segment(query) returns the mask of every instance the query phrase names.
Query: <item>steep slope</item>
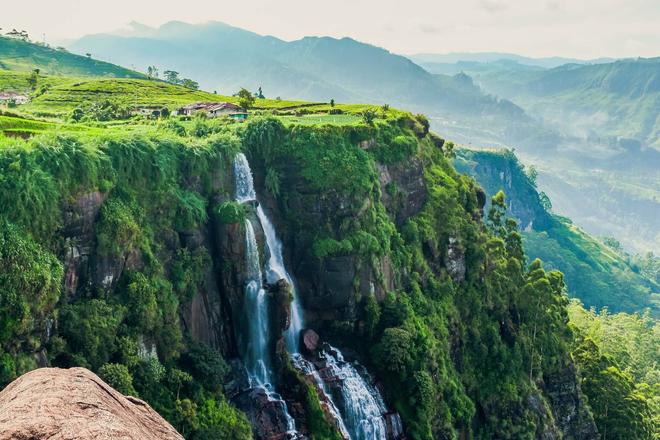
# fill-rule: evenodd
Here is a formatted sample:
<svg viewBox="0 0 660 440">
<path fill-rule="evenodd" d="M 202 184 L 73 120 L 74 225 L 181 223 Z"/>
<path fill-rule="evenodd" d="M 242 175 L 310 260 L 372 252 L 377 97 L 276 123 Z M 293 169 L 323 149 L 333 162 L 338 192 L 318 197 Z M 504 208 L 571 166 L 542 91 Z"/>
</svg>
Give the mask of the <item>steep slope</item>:
<svg viewBox="0 0 660 440">
<path fill-rule="evenodd" d="M 543 207 L 536 185 L 526 174 L 512 151 L 482 151 L 460 150 L 457 161 L 458 169 L 473 175 L 491 197 L 501 189 L 508 197 L 508 212 L 519 220 L 523 233 L 525 249 L 529 258 L 540 258 L 550 267 L 560 270 L 564 273 L 570 294 L 578 298 L 588 307 L 607 307 L 612 311 L 636 312 L 649 307 L 653 316 L 660 317 L 660 287 L 656 282 L 641 275 L 628 259 L 589 235 L 572 223 L 570 219 L 552 214 Z"/>
<path fill-rule="evenodd" d="M 140 78 L 144 75 L 119 66 L 97 60 L 90 57 L 72 54 L 62 49 L 54 49 L 50 47 L 17 39 L 0 36 L 0 70 L 29 71 L 39 69 L 43 74 L 56 75 L 85 76 L 100 76 L 134 78 Z"/>
<path fill-rule="evenodd" d="M 283 125 L 284 118 L 255 118 L 246 124 L 200 120 L 99 128 L 92 132 L 70 133 L 53 131 L 27 140 L 0 140 L 0 257 L 3 306 L 0 310 L 0 379 L 4 383 L 37 365 L 88 366 L 121 392 L 140 395 L 188 438 L 250 438 L 248 419 L 227 401 L 248 410 L 257 436 L 281 435 L 288 425 L 282 411 L 284 401 L 298 431 L 316 438 L 339 438 L 316 382 L 292 365 L 282 335 L 289 326 L 290 293 L 278 283 L 263 285 L 271 325 L 262 358 L 272 361 L 276 389 L 283 394 L 276 406 L 273 396 L 253 394 L 245 371 L 247 298 L 244 289 L 249 278 L 248 248 L 268 256 L 268 236 L 257 219 L 260 208 L 271 219 L 282 245 L 282 256 L 296 282 L 307 325 L 321 337 L 320 346 L 305 354 L 310 362 L 318 362 L 330 343 L 366 367 L 389 408 L 399 412 L 406 437 L 417 439 L 467 437 L 596 438 L 597 432 L 567 350 L 570 341 L 561 273 L 544 271 L 538 261 L 526 268 L 519 235 L 503 223 L 503 206 L 494 206 L 500 220 L 482 224 L 483 194 L 471 179 L 456 172 L 445 157 L 441 139 L 429 133 L 424 118 L 395 112 L 367 124 Z M 242 204 L 235 202 L 233 158 L 243 150 L 254 173 L 257 202 Z M 254 228 L 254 241 L 246 242 L 247 219 Z M 339 367 L 347 361 L 334 357 Z"/>
</svg>

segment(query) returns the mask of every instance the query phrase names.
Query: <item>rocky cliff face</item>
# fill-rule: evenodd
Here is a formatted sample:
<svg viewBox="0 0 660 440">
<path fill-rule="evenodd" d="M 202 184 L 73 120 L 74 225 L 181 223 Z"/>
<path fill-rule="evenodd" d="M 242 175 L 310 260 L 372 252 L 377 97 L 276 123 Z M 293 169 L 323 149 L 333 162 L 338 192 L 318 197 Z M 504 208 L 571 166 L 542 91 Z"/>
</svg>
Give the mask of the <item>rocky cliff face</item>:
<svg viewBox="0 0 660 440">
<path fill-rule="evenodd" d="M 473 176 L 484 188 L 488 196 L 488 205 L 490 202 L 489 198 L 501 190 L 505 192 L 508 201 L 507 205 L 508 211 L 519 223 L 520 228 L 524 230 L 542 230 L 549 225 L 549 214 L 543 209 L 536 189 L 532 185 L 513 153 L 504 151 L 500 152 L 471 150 L 460 150 L 456 163 L 457 168 L 461 171 Z"/>
<path fill-rule="evenodd" d="M 0 440 L 112 440 L 116 439 L 137 440 L 183 440 L 182 436 L 147 404 L 142 400 L 120 394 L 87 369 L 80 368 L 64 369 L 44 368 L 29 372 L 17 379 L 0 392 Z"/>
<path fill-rule="evenodd" d="M 269 143 L 258 150 L 245 139 L 243 148 L 250 151 L 258 198 L 281 238 L 286 265 L 297 284 L 308 327 L 315 330 L 323 341 L 352 350 L 382 389 L 388 408 L 401 412 L 405 429 L 388 417 L 389 432 L 407 433 L 412 438 L 451 438 L 456 435 L 470 436 L 486 425 L 496 433 L 507 432 L 509 419 L 499 424 L 497 419 L 508 415 L 522 430 L 537 422 L 536 438 L 592 438 L 596 430 L 581 397 L 575 371 L 570 368 L 528 384 L 527 373 L 518 377 L 500 365 L 520 358 L 509 354 L 524 342 L 516 304 L 517 286 L 501 272 L 497 282 L 488 279 L 488 272 L 504 265 L 502 255 L 483 246 L 490 236 L 481 223 L 484 205 L 483 193 L 472 181 L 456 173 L 426 134 L 412 134 L 406 121 L 389 126 L 350 128 L 296 128 L 279 145 L 275 136 L 262 135 Z M 245 307 L 246 249 L 243 214 L 254 221 L 254 206 L 247 206 L 235 219 L 220 216 L 219 205 L 233 200 L 234 186 L 230 158 L 215 155 L 209 171 L 177 177 L 177 199 L 152 200 L 166 192 L 160 187 L 144 189 L 129 178 L 110 192 L 85 188 L 63 199 L 61 236 L 53 240 L 65 271 L 62 304 L 99 298 L 124 301 L 132 274 L 143 273 L 159 283 L 154 303 L 173 290 L 176 315 L 168 317 L 169 323 L 194 340 L 215 348 L 233 365 L 224 386 L 225 396 L 247 412 L 258 437 L 267 438 L 282 433 L 287 421 L 281 408 L 263 393 L 249 389 L 240 357 L 246 331 Z M 272 348 L 283 396 L 301 432 L 313 434 L 309 395 L 312 381 L 296 376 L 279 335 L 288 325 L 289 285 L 270 285 Z M 124 224 L 112 225 L 113 239 L 122 241 L 110 252 L 100 244 L 104 208 L 115 202 L 137 205 Z M 169 333 L 160 340 L 131 321 L 126 334 L 159 349 L 149 355 L 166 359 L 168 344 L 182 343 Z M 504 376 L 512 401 L 500 406 L 497 398 L 484 398 L 480 380 L 498 370 L 499 376 L 489 376 L 492 395 Z M 181 221 L 195 202 L 202 207 L 195 222 Z M 539 216 L 523 209 L 515 211 L 532 228 Z M 307 334 L 304 346 L 312 358 L 320 342 Z M 124 354 L 115 349 L 97 364 L 122 361 Z M 386 149 L 409 148 L 407 156 L 394 160 Z M 255 235 L 263 259 L 264 236 L 255 220 Z M 59 327 L 55 324 L 38 345 L 46 346 Z M 320 415 L 332 423 L 327 402 L 321 402 Z M 506 185 L 512 177 L 492 172 L 493 179 Z M 423 412 L 410 407 L 410 401 L 425 405 Z M 214 390 L 222 388 L 221 379 L 212 378 Z M 203 263 L 188 269 L 193 256 Z M 46 365 L 49 356 L 41 349 L 39 356 Z M 379 130 L 395 132 L 384 140 Z M 188 357 L 178 368 L 190 367 Z M 523 266 L 513 261 L 510 270 Z"/>
</svg>

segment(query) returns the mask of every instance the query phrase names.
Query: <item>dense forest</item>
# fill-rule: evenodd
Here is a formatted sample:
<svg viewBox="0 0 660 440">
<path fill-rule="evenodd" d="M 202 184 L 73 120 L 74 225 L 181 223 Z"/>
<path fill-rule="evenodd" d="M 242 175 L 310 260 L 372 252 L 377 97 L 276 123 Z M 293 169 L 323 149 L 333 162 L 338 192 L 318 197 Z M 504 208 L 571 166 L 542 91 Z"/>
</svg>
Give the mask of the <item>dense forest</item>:
<svg viewBox="0 0 660 440">
<path fill-rule="evenodd" d="M 649 316 L 594 314 L 568 302 L 562 273 L 544 270 L 541 261 L 527 262 L 516 222 L 506 216 L 506 195 L 497 193 L 484 213 L 485 195 L 472 179 L 455 171 L 443 140 L 429 132 L 425 118 L 396 113 L 368 123 L 343 126 L 286 126 L 274 118 L 256 119 L 245 125 L 199 119 L 188 122 L 166 121 L 134 131 L 108 130 L 103 135 L 43 134 L 27 141 L 2 139 L 0 170 L 2 316 L 2 383 L 38 365 L 88 366 L 120 391 L 144 398 L 188 438 L 251 438 L 248 420 L 228 402 L 237 354 L 227 298 L 237 294 L 225 290 L 239 263 L 227 259 L 218 236 L 230 236 L 249 212 L 231 202 L 232 157 L 244 150 L 253 165 L 257 186 L 278 222 L 307 310 L 329 306 L 308 322 L 326 341 L 352 350 L 381 383 L 387 402 L 400 413 L 409 438 L 539 438 L 553 433 L 570 438 L 596 438 L 598 431 L 613 439 L 622 429 L 635 438 L 653 438 L 657 412 L 657 379 L 653 362 L 657 333 Z M 326 279 L 330 265 L 339 265 L 353 273 L 340 297 L 334 297 Z M 216 326 L 201 333 L 191 318 L 201 295 L 218 309 L 205 319 Z M 334 438 L 332 431 L 308 403 L 306 426 L 313 438 Z M 626 328 L 619 336 L 640 345 L 625 353 L 608 336 L 611 328 Z M 566 423 L 567 400 L 572 401 L 572 418 Z M 624 393 L 606 387 L 615 381 Z M 570 387 L 568 396 L 558 390 Z"/>
<path fill-rule="evenodd" d="M 0 113 L 0 390 L 23 373 L 45 366 L 89 368 L 121 393 L 142 398 L 188 439 L 348 438 L 343 421 L 352 410 L 335 387 L 361 386 L 358 397 L 370 397 L 376 412 L 363 420 L 381 430 L 367 438 L 422 439 L 657 439 L 660 432 L 657 312 L 658 262 L 656 256 L 626 256 L 615 240 L 593 238 L 562 217 L 553 214 L 550 199 L 537 189 L 534 169 L 524 169 L 512 151 L 467 151 L 431 132 L 428 118 L 383 106 L 271 100 L 250 96 L 249 120 L 170 115 L 179 106 L 199 101 L 240 103 L 240 98 L 193 90 L 59 51 L 59 63 L 81 75 L 95 65 L 100 75 L 132 76 L 128 78 L 58 77 L 14 63 L 0 73 L 0 87 L 27 95 L 30 101 Z M 255 386 L 248 370 L 253 328 L 262 331 L 263 359 L 273 382 Z M 297 300 L 304 314 L 304 330 L 294 336 L 295 351 L 287 344 Z M 250 309 L 250 286 L 258 285 L 267 321 Z M 272 260 L 278 252 L 290 275 L 272 280 Z M 144 106 L 168 110 L 157 117 L 135 113 Z M 36 60 L 56 50 L 40 46 Z M 239 198 L 239 182 L 252 192 Z"/>
</svg>

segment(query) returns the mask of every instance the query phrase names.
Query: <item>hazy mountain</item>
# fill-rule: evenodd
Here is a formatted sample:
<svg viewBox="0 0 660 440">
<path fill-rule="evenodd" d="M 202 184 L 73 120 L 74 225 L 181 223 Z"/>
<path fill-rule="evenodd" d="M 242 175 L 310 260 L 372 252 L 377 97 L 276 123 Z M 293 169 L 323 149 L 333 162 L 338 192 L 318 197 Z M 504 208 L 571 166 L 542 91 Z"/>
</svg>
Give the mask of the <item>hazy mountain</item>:
<svg viewBox="0 0 660 440">
<path fill-rule="evenodd" d="M 86 36 L 71 45 L 71 50 L 142 70 L 153 64 L 161 70 L 173 69 L 200 82 L 203 88 L 230 95 L 242 87 L 254 90 L 261 86 L 267 97 L 321 101 L 385 103 L 428 115 L 435 130 L 450 139 L 471 146 L 515 146 L 521 158 L 537 165 L 541 173 L 538 181 L 556 202 L 558 213 L 569 214 L 592 233 L 617 236 L 629 247 L 638 250 L 660 249 L 660 235 L 657 226 L 646 213 L 655 210 L 660 193 L 653 183 L 641 192 L 637 190 L 641 181 L 657 179 L 654 150 L 640 153 L 649 140 L 658 138 L 654 66 L 645 66 L 636 73 L 624 62 L 597 64 L 608 60 L 579 60 L 560 58 L 535 59 L 509 54 L 486 53 L 482 54 L 420 55 L 413 58 L 419 62 L 448 63 L 460 60 L 442 73 L 432 73 L 407 58 L 349 38 L 308 37 L 289 42 L 270 36 L 264 36 L 217 22 L 195 25 L 172 21 L 158 28 L 136 24 L 115 33 Z M 617 75 L 604 73 L 616 65 Z"/>
<path fill-rule="evenodd" d="M 573 58 L 561 57 L 542 57 L 538 58 L 528 57 L 510 53 L 492 52 L 454 52 L 445 54 L 436 54 L 426 53 L 411 55 L 410 59 L 425 67 L 437 64 L 454 64 L 463 62 L 467 62 L 483 64 L 503 61 L 514 62 L 522 65 L 539 67 L 544 68 L 552 68 L 567 64 L 593 64 L 611 62 L 615 60 L 612 58 L 602 58 L 586 60 Z"/>
<path fill-rule="evenodd" d="M 172 69 L 197 80 L 203 88 L 224 93 L 235 93 L 241 86 L 254 90 L 261 86 L 266 96 L 327 102 L 331 99 L 343 102 L 380 102 L 429 113 L 448 113 L 469 118 L 477 118 L 484 115 L 495 118 L 502 123 L 526 123 L 527 119 L 523 111 L 510 103 L 485 94 L 471 81 L 462 76 L 433 75 L 403 56 L 393 54 L 383 49 L 348 38 L 309 37 L 289 42 L 270 36 L 264 36 L 217 22 L 195 25 L 178 22 L 170 22 L 158 28 L 149 28 L 143 25 L 132 24 L 131 29 L 117 33 L 86 36 L 69 46 L 74 52 L 89 52 L 102 59 L 143 70 L 151 64 L 163 70 Z"/>
<path fill-rule="evenodd" d="M 546 126 L 564 135 L 559 155 L 548 155 L 527 149 L 523 152 L 541 167 L 540 183 L 551 195 L 559 212 L 569 216 L 594 234 L 619 236 L 628 246 L 638 250 L 660 250 L 660 230 L 657 220 L 660 204 L 660 58 L 622 60 L 610 63 L 586 65 L 568 64 L 552 69 L 537 70 L 513 68 L 496 71 L 472 72 L 475 82 L 488 92 L 510 99 Z"/>
</svg>

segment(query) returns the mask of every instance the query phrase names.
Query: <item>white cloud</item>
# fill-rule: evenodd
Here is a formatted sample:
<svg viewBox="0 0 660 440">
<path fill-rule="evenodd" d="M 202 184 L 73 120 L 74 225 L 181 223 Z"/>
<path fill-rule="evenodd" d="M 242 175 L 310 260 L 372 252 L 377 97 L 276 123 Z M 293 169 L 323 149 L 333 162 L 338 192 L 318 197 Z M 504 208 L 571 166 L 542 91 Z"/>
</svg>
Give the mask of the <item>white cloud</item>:
<svg viewBox="0 0 660 440">
<path fill-rule="evenodd" d="M 384 47 L 399 53 L 477 51 L 515 52 L 535 56 L 557 55 L 587 58 L 602 56 L 660 56 L 660 37 L 657 29 L 660 22 L 660 0 L 490 0 L 335 0 L 328 2 L 301 0 L 242 0 L 239 8 L 234 0 L 70 0 L 35 0 L 28 2 L 1 0 L 0 27 L 27 29 L 37 40 L 44 32 L 48 41 L 113 30 L 134 20 L 154 27 L 170 20 L 193 22 L 219 20 L 260 33 L 273 35 L 286 39 L 295 39 L 307 35 L 349 36 Z"/>
</svg>

